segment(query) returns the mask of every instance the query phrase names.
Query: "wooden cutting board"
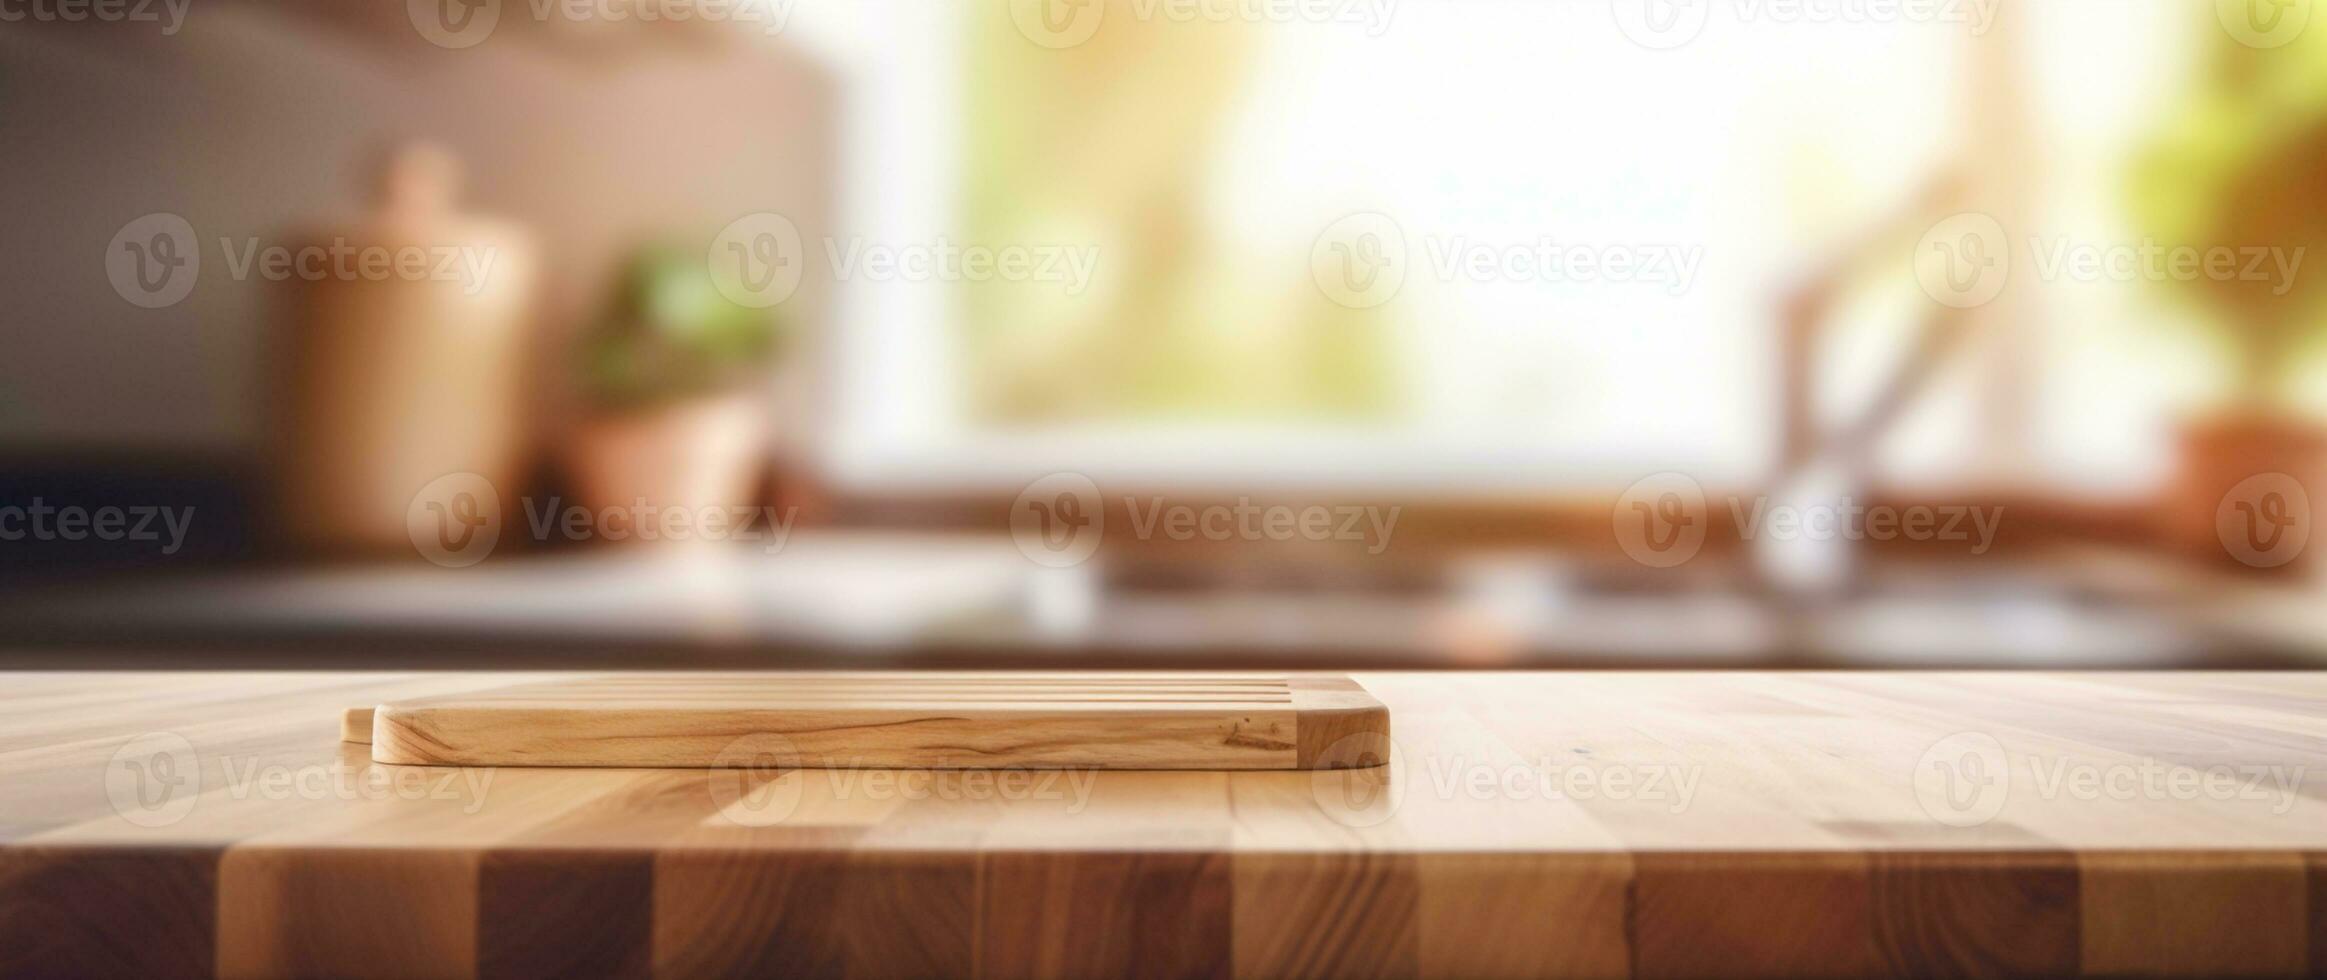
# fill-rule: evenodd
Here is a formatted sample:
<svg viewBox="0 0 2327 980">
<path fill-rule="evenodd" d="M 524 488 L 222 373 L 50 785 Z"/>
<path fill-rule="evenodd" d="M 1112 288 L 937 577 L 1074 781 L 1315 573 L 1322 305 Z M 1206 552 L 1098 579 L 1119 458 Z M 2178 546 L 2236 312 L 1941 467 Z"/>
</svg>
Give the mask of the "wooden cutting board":
<svg viewBox="0 0 2327 980">
<path fill-rule="evenodd" d="M 374 762 L 419 765 L 704 768 L 730 766 L 797 768 L 1085 768 L 1171 770 L 1280 770 L 1366 768 L 1383 764 L 1390 727 L 1387 708 L 1345 675 L 998 673 L 849 673 L 651 674 L 558 681 L 387 703 L 348 711 L 342 737 L 371 744 Z"/>
</svg>

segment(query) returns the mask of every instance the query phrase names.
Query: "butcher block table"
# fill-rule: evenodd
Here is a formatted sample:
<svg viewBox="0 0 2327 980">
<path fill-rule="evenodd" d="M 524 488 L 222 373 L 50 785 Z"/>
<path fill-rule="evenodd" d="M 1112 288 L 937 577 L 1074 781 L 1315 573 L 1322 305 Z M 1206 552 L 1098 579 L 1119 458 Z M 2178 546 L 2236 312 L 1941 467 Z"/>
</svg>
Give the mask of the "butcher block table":
<svg viewBox="0 0 2327 980">
<path fill-rule="evenodd" d="M 2178 974 L 2300 975 L 2327 971 L 2327 674 L 1355 674 L 1391 710 L 1394 748 L 1387 767 L 1327 772 L 458 769 L 377 765 L 339 732 L 345 708 L 576 675 L 311 673 L 0 674 L 0 975 L 697 976 L 1300 976 Z"/>
</svg>

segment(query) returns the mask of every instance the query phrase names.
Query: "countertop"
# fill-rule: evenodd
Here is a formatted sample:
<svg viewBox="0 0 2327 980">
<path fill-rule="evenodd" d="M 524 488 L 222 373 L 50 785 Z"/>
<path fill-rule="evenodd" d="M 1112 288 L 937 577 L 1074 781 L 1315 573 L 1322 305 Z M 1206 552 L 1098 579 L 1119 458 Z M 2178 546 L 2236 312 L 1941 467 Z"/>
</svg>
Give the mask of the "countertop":
<svg viewBox="0 0 2327 980">
<path fill-rule="evenodd" d="M 2278 670 L 2327 665 L 2327 631 L 2316 592 L 2241 582 L 2109 551 L 1981 565 L 1975 578 L 1959 567 L 1908 565 L 1863 568 L 1840 594 L 1774 595 L 1712 568 L 1654 575 L 1542 554 L 1480 555 L 1409 569 L 1400 581 L 1311 580 L 1236 566 L 1202 566 L 1220 579 L 1164 584 L 1099 562 L 1053 570 L 1028 562 L 1005 537 L 803 533 L 776 556 L 732 549 L 657 554 L 588 549 L 449 570 L 419 562 L 277 567 L 205 574 L 77 581 L 0 595 L 0 669 L 168 669 L 174 666 L 340 669 L 1274 669 L 1879 669 Z"/>
<path fill-rule="evenodd" d="M 113 673 L 14 673 L 0 689 L 0 974 L 497 976 L 568 971 L 657 976 L 978 973 L 989 975 L 1763 975 L 2128 972 L 2296 974 L 2327 969 L 2327 675 L 2265 673 L 1363 673 L 1351 675 L 1391 707 L 1397 755 L 1389 768 L 1326 773 L 476 770 L 381 767 L 336 737 L 345 707 L 564 675 L 455 673 Z"/>
</svg>

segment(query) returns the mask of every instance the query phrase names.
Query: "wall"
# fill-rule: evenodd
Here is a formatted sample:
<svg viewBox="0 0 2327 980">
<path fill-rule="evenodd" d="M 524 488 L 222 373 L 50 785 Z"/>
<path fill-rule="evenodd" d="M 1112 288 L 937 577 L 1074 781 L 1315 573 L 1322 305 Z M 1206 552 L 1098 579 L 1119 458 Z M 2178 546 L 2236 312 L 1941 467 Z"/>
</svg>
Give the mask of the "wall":
<svg viewBox="0 0 2327 980">
<path fill-rule="evenodd" d="M 197 5 L 172 37 L 153 24 L 0 24 L 0 255 L 8 310 L 0 319 L 0 451 L 116 451 L 247 458 L 263 446 L 266 366 L 280 327 L 281 285 L 229 280 L 218 239 L 290 242 L 294 231 L 357 213 L 369 195 L 369 171 L 383 146 L 420 136 L 447 143 L 465 157 L 469 208 L 530 224 L 545 251 L 537 416 L 550 432 L 567 404 L 559 343 L 603 299 L 606 274 L 630 246 L 652 237 L 704 243 L 733 218 L 758 209 L 782 211 L 815 235 L 830 215 L 832 105 L 830 77 L 809 59 L 753 27 L 673 42 L 631 30 L 588 45 L 559 43 L 521 25 L 503 28 L 480 46 L 452 51 L 428 45 L 402 16 L 404 3 L 351 6 Z M 183 215 L 202 242 L 204 268 L 194 292 L 179 305 L 148 311 L 125 302 L 108 283 L 102 254 L 124 222 L 157 210 Z M 825 298 L 813 280 L 785 308 L 813 332 Z M 528 7 L 512 3 L 504 17 L 522 20 Z"/>
</svg>

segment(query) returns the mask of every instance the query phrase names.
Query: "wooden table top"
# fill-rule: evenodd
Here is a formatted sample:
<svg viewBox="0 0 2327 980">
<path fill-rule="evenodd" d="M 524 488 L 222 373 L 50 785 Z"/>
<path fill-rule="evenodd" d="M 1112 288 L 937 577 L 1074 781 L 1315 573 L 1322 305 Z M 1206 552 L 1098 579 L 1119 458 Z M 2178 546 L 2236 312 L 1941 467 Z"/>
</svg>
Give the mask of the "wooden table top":
<svg viewBox="0 0 2327 980">
<path fill-rule="evenodd" d="M 146 974 L 459 976 L 579 971 L 660 976 L 969 973 L 988 975 L 1611 975 L 2163 972 L 2297 975 L 2327 969 L 2327 674 L 1353 674 L 1391 709 L 1397 756 L 1388 769 L 1317 773 L 478 770 L 377 766 L 337 736 L 349 706 L 577 674 L 57 673 L 0 675 L 0 975 L 126 971 Z"/>
</svg>

